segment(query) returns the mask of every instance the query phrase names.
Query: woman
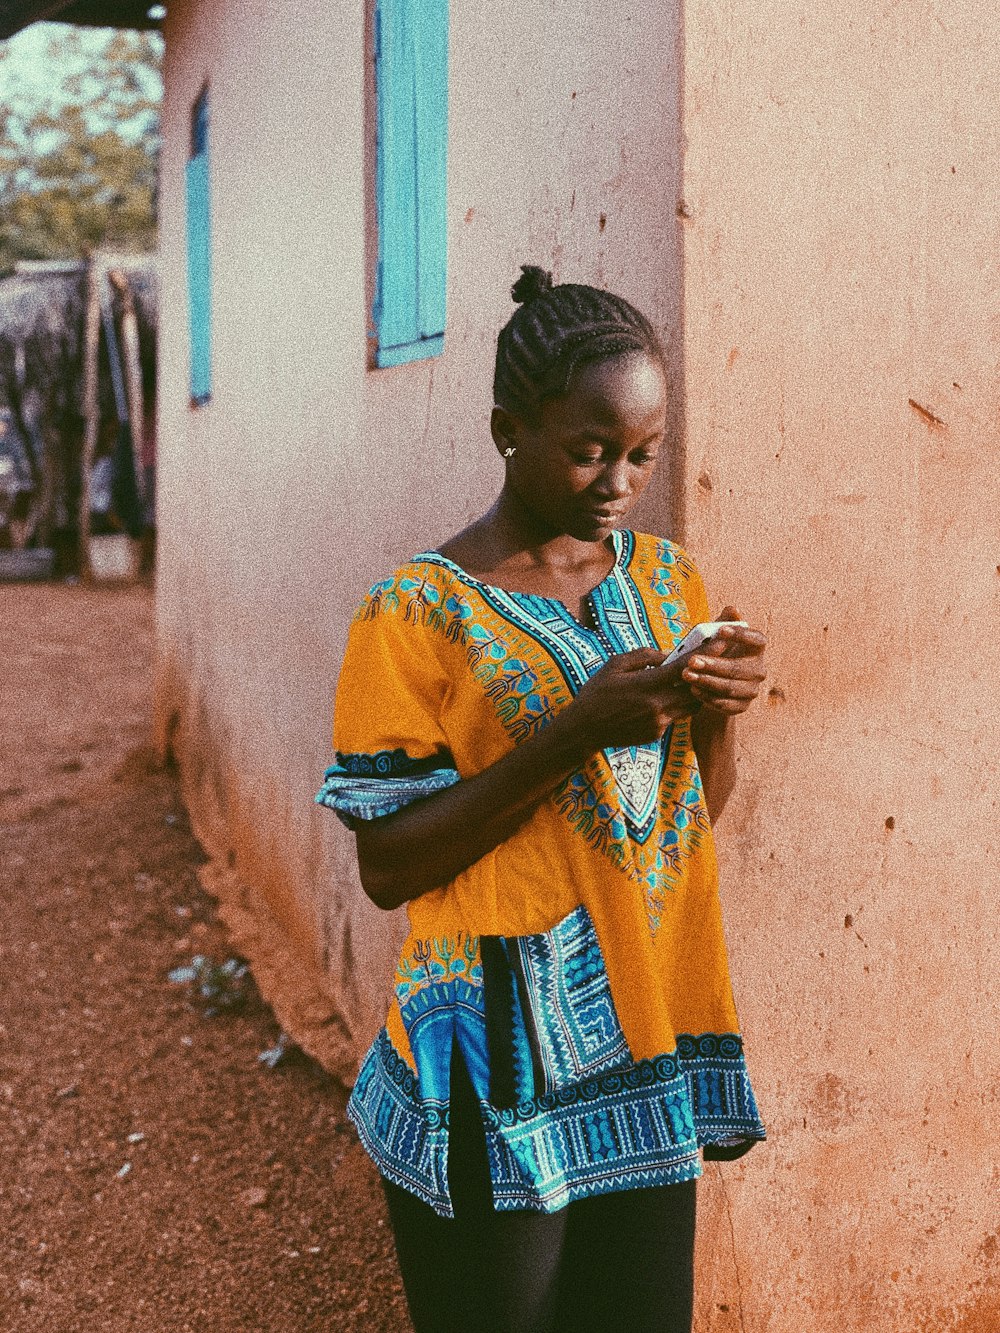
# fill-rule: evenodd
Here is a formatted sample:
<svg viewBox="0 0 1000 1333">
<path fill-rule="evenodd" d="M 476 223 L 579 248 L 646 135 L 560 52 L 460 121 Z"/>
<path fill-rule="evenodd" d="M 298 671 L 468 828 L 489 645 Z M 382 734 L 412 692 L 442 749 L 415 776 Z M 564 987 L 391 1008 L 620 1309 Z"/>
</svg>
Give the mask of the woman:
<svg viewBox="0 0 1000 1333">
<path fill-rule="evenodd" d="M 704 589 L 689 556 L 668 541 L 617 528 L 649 482 L 665 432 L 667 395 L 662 348 L 648 320 L 621 298 L 526 267 L 512 292 L 519 307 L 498 338 L 492 435 L 506 468 L 502 493 L 488 513 L 438 549 L 420 555 L 372 589 L 353 621 L 336 700 L 336 760 L 319 795 L 356 833 L 362 886 L 379 907 L 407 906 L 411 931 L 401 954 L 388 1022 L 363 1064 L 348 1110 L 382 1175 L 416 1333 L 427 1330 L 690 1329 L 695 1195 L 700 1157 L 737 1157 L 764 1136 L 743 1059 L 725 958 L 711 830 L 734 782 L 732 719 L 755 699 L 763 679 L 764 636 L 749 628 L 728 628 L 681 671 L 661 664 L 692 625 L 711 619 Z"/>
</svg>

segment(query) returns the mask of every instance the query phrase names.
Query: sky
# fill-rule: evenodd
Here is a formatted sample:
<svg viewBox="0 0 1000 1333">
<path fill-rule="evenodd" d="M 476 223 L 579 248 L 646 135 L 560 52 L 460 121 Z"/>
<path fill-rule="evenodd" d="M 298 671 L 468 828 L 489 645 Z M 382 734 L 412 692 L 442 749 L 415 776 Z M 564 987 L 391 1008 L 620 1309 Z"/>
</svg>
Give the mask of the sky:
<svg viewBox="0 0 1000 1333">
<path fill-rule="evenodd" d="M 64 81 L 87 66 L 88 58 L 100 53 L 114 32 L 109 29 L 91 29 L 54 23 L 35 23 L 0 45 L 0 112 L 5 107 L 16 107 L 19 111 L 46 106 L 54 111 L 79 99 L 66 90 Z M 60 50 L 57 57 L 50 48 L 58 40 Z"/>
</svg>

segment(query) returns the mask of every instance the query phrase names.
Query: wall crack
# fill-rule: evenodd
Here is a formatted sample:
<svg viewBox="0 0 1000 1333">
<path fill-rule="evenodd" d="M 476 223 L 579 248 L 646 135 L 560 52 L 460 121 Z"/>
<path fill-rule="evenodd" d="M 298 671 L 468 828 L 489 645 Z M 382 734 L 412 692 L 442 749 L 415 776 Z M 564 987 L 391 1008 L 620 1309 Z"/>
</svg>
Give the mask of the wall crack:
<svg viewBox="0 0 1000 1333">
<path fill-rule="evenodd" d="M 742 1280 L 738 1258 L 736 1240 L 730 1201 L 723 1172 L 720 1164 L 717 1168 L 717 1172 L 728 1222 L 738 1296 L 737 1305 L 741 1333 L 747 1333 L 743 1307 L 743 1289 Z"/>
</svg>

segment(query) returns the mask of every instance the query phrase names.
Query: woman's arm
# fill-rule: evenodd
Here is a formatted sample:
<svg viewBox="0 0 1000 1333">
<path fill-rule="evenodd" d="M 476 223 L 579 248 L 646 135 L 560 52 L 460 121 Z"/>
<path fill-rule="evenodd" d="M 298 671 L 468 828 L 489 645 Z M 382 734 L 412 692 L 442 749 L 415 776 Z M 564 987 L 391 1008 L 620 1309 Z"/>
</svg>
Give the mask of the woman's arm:
<svg viewBox="0 0 1000 1333">
<path fill-rule="evenodd" d="M 692 743 L 697 759 L 709 816 L 713 824 L 719 819 L 736 783 L 734 723 L 732 718 L 704 706 L 692 719 Z"/>
<path fill-rule="evenodd" d="M 393 814 L 361 823 L 356 830 L 360 875 L 365 892 L 378 907 L 388 910 L 446 883 L 515 833 L 556 785 L 587 758 L 577 738 L 558 715 L 549 726 L 515 748 L 485 770 L 430 797 L 418 801 Z"/>
<path fill-rule="evenodd" d="M 691 693 L 677 682 L 676 673 L 645 669 L 662 665 L 665 654 L 649 648 L 614 657 L 599 670 L 548 726 L 520 744 L 487 769 L 432 796 L 412 803 L 398 812 L 362 823 L 356 830 L 361 883 L 370 899 L 386 911 L 443 885 L 512 836 L 557 785 L 604 746 L 645 744 L 660 738 L 671 723 L 691 711 Z"/>
<path fill-rule="evenodd" d="M 735 744 L 735 717 L 746 710 L 755 699 L 766 676 L 763 658 L 766 642 L 764 635 L 753 629 L 727 628 L 720 631 L 719 640 L 705 654 L 693 657 L 682 675 L 702 707 L 692 720 L 692 742 L 697 758 L 710 819 L 715 822 L 722 812 L 736 783 Z M 740 619 L 737 609 L 728 605 L 718 616 L 719 621 Z"/>
</svg>

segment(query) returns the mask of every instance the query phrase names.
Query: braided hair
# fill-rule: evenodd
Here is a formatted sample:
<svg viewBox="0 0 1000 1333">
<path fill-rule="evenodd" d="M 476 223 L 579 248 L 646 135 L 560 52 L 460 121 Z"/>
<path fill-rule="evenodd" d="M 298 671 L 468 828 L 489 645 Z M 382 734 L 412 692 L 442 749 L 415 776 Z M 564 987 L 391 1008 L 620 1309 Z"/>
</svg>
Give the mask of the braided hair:
<svg viewBox="0 0 1000 1333">
<path fill-rule="evenodd" d="M 498 335 L 493 398 L 498 406 L 528 421 L 534 421 L 543 401 L 566 394 L 574 376 L 584 364 L 635 352 L 643 352 L 663 365 L 664 355 L 661 343 L 649 320 L 626 300 L 603 289 L 575 283 L 553 285 L 552 274 L 535 265 L 522 265 L 522 273 L 510 291 L 519 307 Z"/>
</svg>

